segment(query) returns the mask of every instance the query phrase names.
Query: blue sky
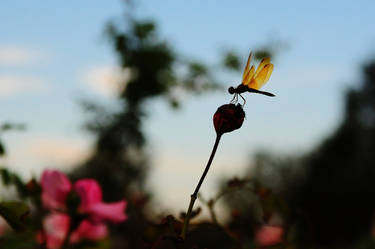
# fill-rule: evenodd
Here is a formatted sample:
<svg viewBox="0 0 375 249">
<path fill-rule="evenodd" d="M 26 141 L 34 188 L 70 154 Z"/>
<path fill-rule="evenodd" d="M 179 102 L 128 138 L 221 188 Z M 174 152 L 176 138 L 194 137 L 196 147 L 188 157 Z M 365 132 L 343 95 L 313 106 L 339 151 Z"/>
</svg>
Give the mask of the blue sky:
<svg viewBox="0 0 375 249">
<path fill-rule="evenodd" d="M 154 19 L 159 24 L 161 36 L 167 39 L 179 54 L 202 60 L 212 66 L 217 65 L 222 49 L 233 48 L 242 55 L 244 64 L 250 49 L 258 48 L 271 39 L 280 39 L 289 43 L 289 49 L 278 54 L 274 60 L 275 70 L 265 89 L 275 93 L 278 97 L 272 99 L 262 96 L 248 95 L 245 109 L 247 117 L 243 126 L 240 130 L 224 136 L 213 167 L 202 189 L 203 194 L 208 196 L 215 192 L 216 180 L 222 176 L 240 175 L 251 161 L 251 157 L 258 149 L 268 149 L 278 153 L 294 153 L 308 151 L 336 127 L 341 117 L 343 93 L 347 87 L 360 83 L 360 65 L 375 55 L 374 1 L 213 1 L 188 1 L 140 1 L 134 10 L 136 16 Z M 114 86 L 117 74 L 116 59 L 103 35 L 105 24 L 111 20 L 120 21 L 125 8 L 121 1 L 101 1 L 97 0 L 46 2 L 4 0 L 0 12 L 0 121 L 24 122 L 28 124 L 28 131 L 8 134 L 3 137 L 10 154 L 2 161 L 10 167 L 19 171 L 26 177 L 40 172 L 44 167 L 55 167 L 67 169 L 66 165 L 74 164 L 89 154 L 93 138 L 82 131 L 81 127 L 86 118 L 77 102 L 83 98 L 94 98 L 101 103 L 114 106 Z M 150 114 L 144 127 L 150 139 L 149 150 L 153 158 L 154 170 L 150 175 L 149 185 L 161 193 L 174 210 L 184 209 L 206 161 L 214 140 L 214 131 L 212 125 L 212 115 L 219 105 L 229 102 L 230 98 L 226 92 L 218 92 L 198 97 L 186 95 L 182 110 L 173 113 L 164 102 L 157 100 L 149 104 L 148 109 Z M 220 73 L 219 77 L 228 82 L 228 86 L 240 81 L 241 75 Z"/>
</svg>

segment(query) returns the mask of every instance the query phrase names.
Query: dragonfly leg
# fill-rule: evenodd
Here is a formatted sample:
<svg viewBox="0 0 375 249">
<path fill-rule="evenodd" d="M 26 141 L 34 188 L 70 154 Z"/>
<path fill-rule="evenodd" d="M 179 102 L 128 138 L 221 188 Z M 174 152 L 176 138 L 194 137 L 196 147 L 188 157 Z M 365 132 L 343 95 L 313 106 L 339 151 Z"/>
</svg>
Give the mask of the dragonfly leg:
<svg viewBox="0 0 375 249">
<path fill-rule="evenodd" d="M 238 93 L 235 93 L 233 98 L 230 103 L 232 104 L 236 104 L 238 101 Z"/>
<path fill-rule="evenodd" d="M 246 101 L 244 97 L 240 94 L 239 95 L 243 100 L 244 102 L 242 106 L 244 106 L 246 103 Z"/>
<path fill-rule="evenodd" d="M 234 94 L 234 95 L 231 101 L 229 102 L 231 103 L 235 103 L 235 99 L 237 94 Z"/>
</svg>

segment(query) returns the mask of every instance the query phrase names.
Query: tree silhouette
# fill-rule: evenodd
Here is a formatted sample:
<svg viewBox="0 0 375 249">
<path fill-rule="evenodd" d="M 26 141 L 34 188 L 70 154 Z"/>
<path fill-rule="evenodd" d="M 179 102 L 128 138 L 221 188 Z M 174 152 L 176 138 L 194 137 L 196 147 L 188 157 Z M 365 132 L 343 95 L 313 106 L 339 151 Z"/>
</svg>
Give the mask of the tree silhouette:
<svg viewBox="0 0 375 249">
<path fill-rule="evenodd" d="M 118 241 L 118 246 L 114 245 L 113 248 L 121 248 L 125 245 L 129 248 L 139 248 L 143 242 L 140 235 L 148 222 L 143 213 L 145 203 L 147 196 L 144 191 L 144 181 L 149 166 L 147 154 L 144 148 L 146 141 L 142 125 L 148 114 L 147 108 L 151 100 L 159 97 L 169 102 L 172 108 L 179 107 L 180 101 L 175 93 L 177 89 L 185 92 L 200 93 L 217 88 L 218 84 L 214 81 L 209 69 L 202 63 L 194 61 L 185 61 L 180 59 L 167 42 L 159 38 L 155 22 L 149 21 L 140 21 L 132 19 L 124 24 L 125 29 L 112 23 L 107 27 L 107 32 L 111 45 L 117 56 L 121 67 L 131 71 L 129 80 L 121 82 L 123 89 L 119 95 L 120 109 L 116 111 L 105 110 L 92 101 L 84 102 L 84 108 L 94 114 L 94 119 L 88 121 L 86 127 L 97 137 L 93 154 L 85 163 L 72 172 L 72 178 L 90 177 L 98 180 L 103 189 L 103 195 L 107 201 L 114 201 L 126 197 L 129 205 L 127 209 L 129 220 L 120 227 L 117 236 L 113 241 Z M 184 68 L 185 74 L 177 74 L 176 66 Z"/>
<path fill-rule="evenodd" d="M 307 161 L 308 171 L 307 179 L 298 197 L 300 204 L 313 226 L 316 242 L 322 245 L 347 245 L 356 242 L 363 236 L 369 236 L 370 231 L 373 224 L 373 214 L 375 206 L 375 153 L 375 61 L 364 66 L 363 75 L 363 84 L 357 89 L 351 89 L 347 92 L 344 119 L 342 123 L 333 135 L 329 137 L 309 156 Z"/>
<path fill-rule="evenodd" d="M 203 64 L 195 62 L 184 64 L 188 72 L 186 76 L 176 74 L 176 65 L 178 58 L 169 45 L 158 37 L 155 23 L 148 21 L 131 21 L 128 30 L 122 30 L 113 24 L 109 25 L 107 30 L 112 46 L 118 57 L 121 68 L 130 69 L 131 73 L 130 79 L 126 82 L 121 82 L 124 86 L 120 96 L 121 110 L 115 113 L 101 112 L 99 108 L 92 103 L 86 103 L 86 107 L 97 112 L 96 117 L 87 124 L 88 129 L 98 136 L 93 156 L 75 172 L 74 176 L 89 176 L 98 179 L 106 189 L 104 190 L 113 201 L 124 195 L 129 186 L 133 184 L 137 188 L 141 188 L 144 179 L 147 166 L 147 159 L 143 147 L 146 141 L 142 128 L 142 124 L 147 114 L 148 101 L 160 96 L 170 102 L 173 107 L 178 107 L 179 100 L 173 93 L 178 88 L 185 91 L 200 92 L 217 87 L 211 78 L 209 72 Z"/>
<path fill-rule="evenodd" d="M 266 152 L 259 153 L 249 172 L 249 177 L 245 178 L 269 187 L 286 203 L 285 207 L 276 203 L 270 193 L 267 198 L 254 196 L 254 186 L 250 192 L 241 190 L 227 197 L 225 203 L 231 210 L 235 210 L 238 215 L 229 221 L 229 225 L 245 238 L 251 236 L 249 229 L 263 222 L 267 223 L 270 217 L 269 206 L 271 211 L 282 215 L 284 222 L 285 229 L 295 229 L 295 241 L 300 248 L 357 248 L 361 246 L 365 248 L 374 248 L 371 231 L 374 225 L 375 194 L 375 60 L 363 66 L 363 82 L 358 87 L 349 89 L 345 96 L 345 109 L 343 118 L 337 129 L 312 151 L 303 155 L 291 156 L 276 156 Z M 264 205 L 264 201 L 269 202 Z"/>
</svg>

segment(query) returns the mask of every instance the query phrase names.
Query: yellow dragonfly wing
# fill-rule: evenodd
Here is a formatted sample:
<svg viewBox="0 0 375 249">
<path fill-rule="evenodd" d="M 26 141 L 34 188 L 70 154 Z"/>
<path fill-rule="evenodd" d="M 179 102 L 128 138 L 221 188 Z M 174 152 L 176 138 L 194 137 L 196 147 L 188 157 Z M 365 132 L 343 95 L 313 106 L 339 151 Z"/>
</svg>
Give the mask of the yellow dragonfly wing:
<svg viewBox="0 0 375 249">
<path fill-rule="evenodd" d="M 250 84 L 252 78 L 253 78 L 255 73 L 255 69 L 254 66 L 251 66 L 250 70 L 247 73 L 242 82 L 243 85 L 249 85 L 249 82 Z"/>
<path fill-rule="evenodd" d="M 243 81 L 241 82 L 245 82 L 245 80 L 247 77 L 247 76 L 251 69 L 250 66 L 251 61 L 252 57 L 252 52 L 250 52 L 247 62 L 247 63 L 244 70 L 243 75 Z"/>
<path fill-rule="evenodd" d="M 272 73 L 273 69 L 273 64 L 272 64 L 268 62 L 268 64 L 263 64 L 263 66 L 262 67 L 258 67 L 257 71 L 254 76 L 251 80 L 248 86 L 249 87 L 258 90 L 268 81 Z M 263 59 L 260 65 L 261 66 L 263 62 Z"/>
<path fill-rule="evenodd" d="M 256 77 L 264 67 L 265 65 L 270 64 L 270 58 L 268 57 L 263 59 L 262 59 L 256 71 L 254 76 Z"/>
</svg>

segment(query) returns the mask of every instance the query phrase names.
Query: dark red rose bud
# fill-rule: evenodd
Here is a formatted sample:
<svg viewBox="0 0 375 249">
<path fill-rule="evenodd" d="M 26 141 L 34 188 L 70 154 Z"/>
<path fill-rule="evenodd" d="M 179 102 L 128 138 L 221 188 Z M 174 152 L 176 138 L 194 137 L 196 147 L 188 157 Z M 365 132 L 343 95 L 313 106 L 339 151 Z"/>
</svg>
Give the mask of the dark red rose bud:
<svg viewBox="0 0 375 249">
<path fill-rule="evenodd" d="M 217 134 L 221 135 L 224 133 L 230 132 L 234 130 L 238 129 L 242 126 L 243 120 L 244 122 L 245 113 L 242 108 L 241 105 L 237 104 L 238 105 L 230 104 L 227 104 L 220 106 L 216 112 L 213 117 L 214 126 Z"/>
<path fill-rule="evenodd" d="M 34 178 L 32 179 L 25 185 L 28 192 L 32 194 L 40 192 L 40 186 Z"/>
</svg>

